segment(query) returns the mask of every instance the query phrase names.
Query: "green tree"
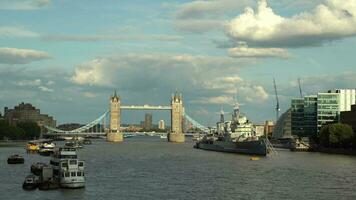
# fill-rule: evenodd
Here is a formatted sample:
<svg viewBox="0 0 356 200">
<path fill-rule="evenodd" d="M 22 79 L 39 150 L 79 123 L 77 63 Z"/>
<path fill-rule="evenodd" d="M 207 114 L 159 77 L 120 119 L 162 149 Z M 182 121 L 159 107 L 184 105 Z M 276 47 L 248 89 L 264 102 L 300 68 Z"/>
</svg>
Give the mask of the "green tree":
<svg viewBox="0 0 356 200">
<path fill-rule="evenodd" d="M 25 134 L 25 139 L 31 139 L 38 138 L 40 135 L 40 127 L 36 124 L 38 123 L 32 122 L 21 122 L 17 124 L 18 127 L 24 130 Z"/>
<path fill-rule="evenodd" d="M 346 124 L 342 124 L 338 123 L 339 124 L 332 124 L 324 126 L 321 130 L 319 134 L 319 142 L 321 146 L 328 147 L 349 148 L 352 146 L 352 143 L 355 136 L 352 127 Z"/>
</svg>

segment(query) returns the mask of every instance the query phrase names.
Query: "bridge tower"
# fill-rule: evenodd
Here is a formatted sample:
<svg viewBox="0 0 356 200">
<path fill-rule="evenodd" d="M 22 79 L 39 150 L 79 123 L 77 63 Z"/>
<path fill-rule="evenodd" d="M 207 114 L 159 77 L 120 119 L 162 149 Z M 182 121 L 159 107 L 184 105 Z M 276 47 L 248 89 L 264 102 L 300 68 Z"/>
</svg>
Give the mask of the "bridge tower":
<svg viewBox="0 0 356 200">
<path fill-rule="evenodd" d="M 121 107 L 121 101 L 115 90 L 115 92 L 113 96 L 111 96 L 110 103 L 110 125 L 109 130 L 107 134 L 107 141 L 112 142 L 122 142 L 123 140 L 123 134 L 120 130 L 121 118 L 121 110 L 120 105 Z"/>
<path fill-rule="evenodd" d="M 183 132 L 183 126 L 182 128 L 183 123 L 183 119 L 184 109 L 183 105 L 182 94 L 177 92 L 173 95 L 172 94 L 171 105 L 171 131 L 168 135 L 168 141 L 171 142 L 184 142 L 185 140 L 185 136 Z"/>
</svg>

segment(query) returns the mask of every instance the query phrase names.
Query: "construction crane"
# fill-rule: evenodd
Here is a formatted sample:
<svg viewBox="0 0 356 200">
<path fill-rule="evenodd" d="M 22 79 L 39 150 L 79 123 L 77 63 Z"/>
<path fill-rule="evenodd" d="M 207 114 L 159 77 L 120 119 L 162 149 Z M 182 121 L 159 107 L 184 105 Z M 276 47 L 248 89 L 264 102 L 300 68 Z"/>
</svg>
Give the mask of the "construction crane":
<svg viewBox="0 0 356 200">
<path fill-rule="evenodd" d="M 301 85 L 301 80 L 302 79 L 298 78 L 298 82 L 299 86 L 300 97 L 303 98 L 302 90 Z"/>
<path fill-rule="evenodd" d="M 279 101 L 278 96 L 276 82 L 274 77 L 273 79 L 274 83 L 274 87 L 276 99 L 276 123 L 278 121 L 279 117 L 279 110 L 280 112 Z"/>
</svg>

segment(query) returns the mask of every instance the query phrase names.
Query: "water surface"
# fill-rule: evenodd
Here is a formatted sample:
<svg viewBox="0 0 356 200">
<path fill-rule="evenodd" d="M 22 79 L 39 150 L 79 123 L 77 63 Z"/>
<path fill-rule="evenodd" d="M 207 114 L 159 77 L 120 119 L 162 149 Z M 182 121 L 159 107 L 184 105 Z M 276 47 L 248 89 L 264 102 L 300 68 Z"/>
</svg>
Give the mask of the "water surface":
<svg viewBox="0 0 356 200">
<path fill-rule="evenodd" d="M 0 147 L 0 199 L 24 200 L 41 199 L 85 199 L 89 200 L 104 199 L 299 199 L 356 199 L 356 157 L 348 156 L 301 152 L 279 151 L 277 156 L 271 156 L 255 161 L 250 161 L 249 156 L 200 150 L 192 148 L 193 143 L 189 141 L 183 144 L 169 143 L 162 139 L 155 137 L 133 137 L 120 144 L 108 143 L 103 140 L 93 140 L 93 144 L 86 146 L 78 152 L 80 158 L 86 161 L 86 188 L 73 190 L 63 189 L 48 191 L 24 191 L 21 186 L 26 175 L 30 174 L 30 165 L 36 161 L 49 162 L 49 158 L 40 156 L 36 154 L 26 154 L 24 147 Z M 23 155 L 25 159 L 25 165 L 9 165 L 5 162 L 8 156 L 16 153 Z"/>
</svg>

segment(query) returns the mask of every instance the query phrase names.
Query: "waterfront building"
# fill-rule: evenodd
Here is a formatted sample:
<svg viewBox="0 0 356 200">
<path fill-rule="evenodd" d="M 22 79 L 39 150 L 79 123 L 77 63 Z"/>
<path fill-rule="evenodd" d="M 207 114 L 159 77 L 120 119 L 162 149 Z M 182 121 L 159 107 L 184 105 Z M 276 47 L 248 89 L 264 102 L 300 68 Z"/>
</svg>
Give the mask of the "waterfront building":
<svg viewBox="0 0 356 200">
<path fill-rule="evenodd" d="M 152 129 L 152 114 L 150 113 L 146 113 L 145 116 L 144 127 L 142 127 L 146 130 L 148 130 Z"/>
<path fill-rule="evenodd" d="M 273 121 L 267 120 L 266 122 L 265 120 L 264 130 L 264 134 L 270 136 L 272 136 L 273 132 L 275 126 Z"/>
<path fill-rule="evenodd" d="M 327 93 L 318 93 L 317 98 L 318 98 L 317 107 L 317 124 L 318 132 L 320 131 L 323 126 L 328 124 L 335 123 L 339 122 L 339 116 L 340 112 L 339 105 L 339 101 L 340 97 L 338 93 L 333 93 L 329 92 Z"/>
<path fill-rule="evenodd" d="M 352 126 L 353 129 L 356 134 L 356 105 L 352 105 L 350 111 L 346 111 L 342 112 L 341 113 L 340 117 L 341 123 L 348 124 L 348 125 Z"/>
<path fill-rule="evenodd" d="M 301 137 L 308 136 L 312 136 L 318 133 L 323 126 L 328 124 L 340 122 L 340 112 L 347 111 L 351 111 L 351 105 L 356 103 L 355 101 L 356 97 L 356 89 L 336 89 L 323 93 L 319 93 L 316 95 L 310 95 L 303 98 L 296 98 L 291 100 L 291 128 L 292 134 Z"/>
<path fill-rule="evenodd" d="M 291 130 L 293 135 L 297 135 L 299 136 L 303 135 L 304 131 L 303 129 L 304 123 L 304 98 L 296 98 L 291 100 Z"/>
<path fill-rule="evenodd" d="M 284 112 L 278 120 L 273 131 L 273 133 L 272 138 L 276 139 L 285 138 L 290 138 L 292 137 L 291 126 L 291 109 L 288 109 L 285 113 Z"/>
<path fill-rule="evenodd" d="M 265 129 L 264 125 L 254 125 L 255 135 L 256 136 L 261 137 L 259 136 L 264 136 L 264 129 Z"/>
<path fill-rule="evenodd" d="M 163 120 L 159 120 L 158 125 L 158 129 L 163 130 L 165 130 L 165 121 Z"/>
<path fill-rule="evenodd" d="M 40 109 L 35 108 L 34 106 L 29 103 L 23 103 L 23 102 L 18 105 L 13 108 L 15 109 L 8 109 L 6 106 L 4 109 L 4 119 L 11 125 L 15 125 L 19 122 L 29 122 L 27 121 L 35 122 L 41 127 L 45 125 L 48 126 L 52 127 L 56 127 L 56 121 L 53 117 L 46 114 L 42 114 L 40 113 Z"/>
<path fill-rule="evenodd" d="M 292 99 L 291 104 L 291 129 L 292 135 L 295 135 L 301 137 L 307 136 L 311 136 L 317 133 L 317 99 L 318 99 L 317 95 L 309 95 L 311 96 L 306 96 L 303 98 L 298 98 Z"/>
<path fill-rule="evenodd" d="M 303 131 L 302 136 L 308 136 L 315 135 L 317 132 L 317 95 L 310 95 L 304 97 L 304 112 L 303 127 Z"/>
</svg>

